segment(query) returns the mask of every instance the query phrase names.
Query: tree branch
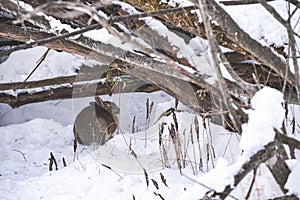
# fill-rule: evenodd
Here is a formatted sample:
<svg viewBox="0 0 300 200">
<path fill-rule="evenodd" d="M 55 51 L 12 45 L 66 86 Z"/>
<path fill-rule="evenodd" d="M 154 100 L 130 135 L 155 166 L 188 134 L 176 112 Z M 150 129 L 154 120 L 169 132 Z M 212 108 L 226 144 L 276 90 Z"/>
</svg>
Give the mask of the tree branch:
<svg viewBox="0 0 300 200">
<path fill-rule="evenodd" d="M 232 106 L 233 105 L 228 102 L 230 102 L 230 98 L 226 83 L 225 83 L 222 73 L 221 75 L 220 56 L 220 50 L 216 40 L 213 34 L 212 28 L 209 19 L 208 13 L 207 6 L 204 0 L 199 0 L 199 9 L 202 17 L 206 32 L 206 36 L 207 36 L 210 48 L 210 52 L 212 57 L 212 66 L 217 76 L 217 85 L 219 89 L 221 98 L 222 99 L 220 107 L 222 111 L 223 109 L 223 102 L 225 106 L 225 109 L 228 109 L 229 115 L 234 126 L 234 129 L 239 133 L 241 133 L 241 123 L 238 119 L 234 110 Z"/>
<path fill-rule="evenodd" d="M 251 157 L 249 161 L 242 166 L 239 172 L 239 173 L 234 176 L 234 187 L 236 187 L 243 179 L 248 173 L 257 168 L 260 164 L 265 162 L 271 158 L 276 155 L 276 146 L 275 142 L 270 142 L 270 143 L 266 145 L 264 149 L 259 151 Z M 214 194 L 215 197 L 218 196 L 222 199 L 225 199 L 231 192 L 234 188 L 233 188 L 229 185 L 228 185 L 223 192 Z"/>
<path fill-rule="evenodd" d="M 289 16 L 288 21 L 285 21 L 280 15 L 271 5 L 267 4 L 266 0 L 258 0 L 261 4 L 269 13 L 273 15 L 275 19 L 281 23 L 286 29 L 288 34 L 289 42 L 289 52 L 291 49 L 293 64 L 295 72 L 295 87 L 297 91 L 298 100 L 300 100 L 300 80 L 299 76 L 300 76 L 299 72 L 299 68 L 297 58 L 296 47 L 296 43 L 294 35 L 294 31 L 292 29 L 290 21 L 291 18 Z M 286 69 L 288 72 L 289 70 L 288 65 L 287 64 Z"/>
<path fill-rule="evenodd" d="M 269 47 L 262 46 L 261 44 L 250 37 L 247 33 L 243 31 L 231 17 L 219 4 L 212 0 L 210 0 L 207 5 L 210 16 L 217 21 L 222 30 L 224 30 L 228 38 L 229 38 L 233 41 L 238 44 L 249 53 L 254 56 L 254 58 L 260 61 L 264 64 L 268 66 L 283 78 L 287 77 L 286 76 L 286 64 L 279 57 L 275 55 Z M 287 80 L 291 85 L 295 86 L 296 82 L 292 73 L 288 70 Z M 197 5 L 197 0 L 192 0 L 190 1 Z"/>
<path fill-rule="evenodd" d="M 286 144 L 294 148 L 298 148 L 296 149 L 300 150 L 300 141 L 299 141 L 295 139 L 282 134 L 277 131 L 276 132 L 276 139 L 283 143 L 284 144 Z"/>
<path fill-rule="evenodd" d="M 96 80 L 89 82 L 79 80 L 74 76 L 59 78 L 47 79 L 40 82 L 39 85 L 48 84 L 53 83 L 53 85 L 44 86 L 43 89 L 36 87 L 32 88 L 36 81 L 26 83 L 24 86 L 29 86 L 32 90 L 28 89 L 18 90 L 14 92 L 14 95 L 10 94 L 12 92 L 0 92 L 0 102 L 3 103 L 9 104 L 12 108 L 16 108 L 26 104 L 33 103 L 48 101 L 53 100 L 66 99 L 88 97 L 98 95 L 103 95 L 107 93 L 106 83 L 102 80 Z M 127 78 L 123 78 L 118 84 L 125 84 L 125 86 L 116 87 L 114 92 L 120 93 L 135 92 L 148 92 L 146 93 L 157 91 L 160 89 L 135 78 L 125 79 Z M 68 79 L 72 82 L 60 85 L 56 85 L 56 83 L 61 82 L 66 82 Z M 5 88 L 9 86 L 9 84 L 5 84 Z M 17 84 L 13 83 L 13 87 Z M 96 74 L 101 75 L 99 72 Z M 4 85 L 1 84 L 0 87 Z"/>
<path fill-rule="evenodd" d="M 8 0 L 0 0 L 0 9 L 10 13 L 12 14 L 16 17 L 18 17 L 26 14 L 27 12 L 26 10 L 20 7 L 12 2 Z M 41 28 L 45 31 L 47 30 L 51 30 L 51 27 L 48 21 L 42 16 L 35 16 L 32 18 L 27 20 L 32 24 Z"/>
<path fill-rule="evenodd" d="M 219 2 L 227 6 L 244 5 L 251 4 L 255 4 L 260 3 L 260 0 L 234 0 L 230 1 L 221 1 Z M 294 5 L 299 9 L 300 7 L 300 2 L 296 0 L 285 0 L 288 2 Z M 266 2 L 271 2 L 276 0 L 266 0 Z"/>
</svg>

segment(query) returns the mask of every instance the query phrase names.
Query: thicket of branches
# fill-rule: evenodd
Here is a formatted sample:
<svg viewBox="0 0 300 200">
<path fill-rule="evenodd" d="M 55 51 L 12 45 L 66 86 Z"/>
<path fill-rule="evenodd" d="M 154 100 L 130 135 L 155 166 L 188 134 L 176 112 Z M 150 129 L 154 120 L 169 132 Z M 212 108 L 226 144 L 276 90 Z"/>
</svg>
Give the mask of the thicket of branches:
<svg viewBox="0 0 300 200">
<path fill-rule="evenodd" d="M 148 92 L 162 90 L 172 96 L 204 117 L 209 118 L 228 129 L 241 133 L 241 125 L 247 121 L 247 116 L 244 112 L 244 108 L 249 108 L 249 100 L 261 87 L 270 86 L 283 92 L 287 104 L 300 104 L 300 85 L 298 61 L 299 57 L 299 50 L 295 41 L 300 36 L 290 22 L 300 5 L 297 0 L 287 0 L 286 4 L 290 8 L 287 20 L 282 18 L 273 7 L 264 0 L 256 0 L 226 1 L 218 3 L 212 0 L 190 0 L 195 6 L 183 7 L 173 7 L 155 0 L 146 3 L 141 0 L 129 0 L 123 1 L 136 9 L 139 13 L 135 14 L 129 13 L 119 4 L 108 1 L 99 1 L 89 0 L 82 2 L 75 2 L 36 0 L 23 0 L 35 9 L 29 12 L 17 3 L 7 0 L 0 0 L 0 44 L 2 48 L 0 56 L 4 56 L 21 49 L 31 48 L 37 46 L 44 46 L 54 50 L 63 51 L 99 61 L 105 67 L 93 68 L 85 67 L 77 76 L 63 77 L 37 81 L 0 84 L 0 102 L 9 104 L 14 108 L 30 103 L 59 99 L 83 97 L 116 92 L 129 92 L 138 85 L 143 85 L 135 91 Z M 259 3 L 286 29 L 289 41 L 286 46 L 264 46 L 251 37 L 241 29 L 220 4 L 230 6 L 253 3 Z M 284 160 L 292 157 L 294 151 L 300 147 L 300 143 L 296 140 L 278 132 L 275 142 L 266 146 L 265 150 L 259 152 L 247 163 L 235 178 L 235 186 L 239 183 L 246 174 L 271 158 L 275 158 L 276 162 L 266 164 L 284 193 L 288 192 L 283 188 L 290 172 Z M 149 17 L 163 24 L 168 30 L 186 41 L 198 36 L 208 41 L 210 65 L 200 63 L 191 63 L 188 58 L 178 57 L 176 49 L 170 41 L 148 24 L 145 17 Z M 106 27 L 109 33 L 134 47 L 135 51 L 126 51 L 113 45 L 93 40 L 82 35 L 85 32 Z M 50 16 L 77 29 L 73 32 L 61 31 L 54 31 L 47 16 Z M 126 81 L 126 86 L 114 91 L 113 81 L 115 77 L 119 77 Z M 233 79 L 229 80 L 223 77 L 220 69 L 223 64 Z M 228 186 L 224 192 L 219 195 L 224 199 L 230 192 L 232 187 Z M 282 144 L 289 144 L 292 154 L 287 155 Z M 222 53 L 220 46 L 230 49 L 231 53 Z M 36 87 L 45 89 L 34 92 L 27 90 Z M 15 90 L 18 95 L 11 95 L 5 90 Z M 193 11 L 199 10 L 203 21 L 199 22 L 199 16 Z M 134 38 L 142 40 L 149 45 L 144 46 Z M 188 83 L 193 92 L 186 92 Z M 290 64 L 294 67 L 295 73 L 290 72 Z M 98 80 L 92 84 L 86 81 Z M 106 78 L 105 84 L 99 79 Z"/>
</svg>

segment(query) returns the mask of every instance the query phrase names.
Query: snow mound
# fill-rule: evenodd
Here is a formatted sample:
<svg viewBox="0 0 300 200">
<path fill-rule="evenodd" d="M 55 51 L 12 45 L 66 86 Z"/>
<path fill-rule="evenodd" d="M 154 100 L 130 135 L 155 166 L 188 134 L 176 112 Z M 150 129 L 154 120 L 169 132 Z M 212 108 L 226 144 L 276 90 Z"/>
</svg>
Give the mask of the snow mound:
<svg viewBox="0 0 300 200">
<path fill-rule="evenodd" d="M 274 140 L 275 135 L 274 128 L 279 130 L 281 128 L 282 122 L 284 118 L 285 110 L 282 105 L 284 101 L 283 98 L 283 94 L 275 89 L 269 87 L 265 87 L 257 92 L 251 100 L 251 105 L 253 110 L 248 110 L 249 118 L 248 123 L 242 125 L 242 135 L 240 144 L 240 148 L 251 155 L 264 147 L 265 145 Z"/>
</svg>

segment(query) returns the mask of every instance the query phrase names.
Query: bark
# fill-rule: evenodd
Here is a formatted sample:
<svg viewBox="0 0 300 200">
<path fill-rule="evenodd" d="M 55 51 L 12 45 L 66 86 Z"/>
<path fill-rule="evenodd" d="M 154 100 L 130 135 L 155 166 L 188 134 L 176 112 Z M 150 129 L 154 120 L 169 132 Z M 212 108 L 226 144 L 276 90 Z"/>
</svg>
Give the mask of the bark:
<svg viewBox="0 0 300 200">
<path fill-rule="evenodd" d="M 289 145 L 290 147 L 295 148 L 299 150 L 300 150 L 300 141 L 296 140 L 295 138 L 289 137 L 278 132 L 276 132 L 276 139 L 280 141 L 281 143 Z"/>
<path fill-rule="evenodd" d="M 22 15 L 24 15 L 28 12 L 24 9 L 25 8 L 19 7 L 15 4 L 8 0 L 0 0 L 0 9 L 7 12 L 12 14 L 16 17 L 18 17 Z M 32 24 L 41 28 L 45 30 L 50 30 L 51 28 L 51 27 L 48 21 L 42 16 L 34 16 L 31 18 L 27 20 Z"/>
<path fill-rule="evenodd" d="M 284 188 L 286 182 L 291 171 L 285 162 L 288 158 L 288 157 L 284 148 L 282 144 L 278 143 L 277 146 L 277 152 L 275 156 L 267 161 L 266 162 L 267 167 L 268 167 L 272 174 L 275 180 L 279 186 L 281 190 L 284 194 L 288 192 L 288 190 Z"/>
<path fill-rule="evenodd" d="M 234 176 L 234 187 L 236 187 L 243 179 L 248 173 L 257 168 L 260 164 L 265 162 L 271 158 L 276 155 L 276 145 L 274 142 L 270 142 L 272 143 L 267 144 L 264 149 L 259 151 L 250 158 L 250 161 L 249 161 L 242 166 L 239 172 L 239 173 Z M 229 184 L 222 193 L 214 193 L 213 197 L 220 197 L 221 199 L 225 199 L 231 192 L 234 188 L 232 188 Z"/>
<path fill-rule="evenodd" d="M 209 13 L 213 19 L 215 19 L 223 30 L 225 31 L 227 36 L 233 41 L 238 44 L 244 49 L 252 55 L 253 57 L 269 67 L 284 79 L 286 78 L 288 83 L 294 86 L 296 85 L 296 80 L 295 82 L 294 75 L 288 70 L 286 73 L 286 63 L 272 52 L 270 48 L 263 46 L 252 38 L 237 25 L 235 21 L 231 18 L 229 14 L 224 11 L 215 1 L 211 1 L 207 4 L 208 6 Z M 192 2 L 196 3 L 196 0 L 192 0 Z"/>
<path fill-rule="evenodd" d="M 50 79 L 39 81 L 28 82 L 21 87 L 27 87 L 25 90 L 18 90 L 14 92 L 14 95 L 10 94 L 12 92 L 0 92 L 0 102 L 5 103 L 9 105 L 13 108 L 16 108 L 26 104 L 33 103 L 42 102 L 52 100 L 69 99 L 74 98 L 91 97 L 97 95 L 103 95 L 108 93 L 106 83 L 101 80 L 93 80 L 92 82 L 88 82 L 76 80 L 76 76 L 67 77 Z M 123 78 L 123 81 L 118 83 L 120 85 L 115 88 L 114 93 L 120 93 L 143 92 L 148 92 L 146 93 L 157 91 L 160 89 L 156 87 L 134 78 L 129 79 Z M 40 86 L 47 83 L 47 85 L 44 89 L 33 87 L 36 83 Z M 60 82 L 65 82 L 70 79 L 70 83 L 66 83 L 61 85 L 54 84 Z M 0 88 L 3 86 L 7 87 L 10 84 L 1 84 Z M 16 84 L 14 82 L 13 85 L 18 87 L 21 83 Z M 53 83 L 53 85 L 48 85 L 48 83 Z M 28 91 L 28 87 L 32 89 Z"/>
<path fill-rule="evenodd" d="M 283 196 L 272 199 L 270 200 L 300 200 L 298 199 L 300 198 L 295 195 L 285 195 L 287 196 Z"/>
<path fill-rule="evenodd" d="M 115 63 L 119 63 L 115 67 L 132 75 L 134 75 L 160 88 L 169 94 L 182 101 L 185 104 L 189 106 L 196 111 L 207 112 L 207 109 L 203 109 L 203 107 L 210 108 L 211 102 L 211 94 L 214 94 L 214 99 L 217 92 L 216 88 L 212 87 L 205 82 L 203 76 L 202 78 L 196 75 L 185 74 L 181 71 L 172 69 L 169 64 L 162 63 L 146 56 L 142 56 L 128 52 L 125 52 L 115 48 L 113 46 L 107 45 L 84 38 L 80 38 L 72 41 L 64 40 L 51 41 L 42 45 L 50 48 L 76 54 L 110 64 Z M 23 30 L 20 27 L 1 24 L 0 36 L 24 42 L 28 41 L 28 37 L 36 41 L 54 36 L 56 36 L 45 32 L 38 32 L 27 30 L 25 35 Z M 229 81 L 226 81 L 231 96 L 235 97 L 234 101 L 242 104 L 238 104 L 242 107 L 243 103 L 239 98 L 244 92 L 244 89 Z M 180 87 L 178 83 L 182 83 L 185 82 L 193 88 L 193 94 L 189 96 L 185 96 L 183 92 L 185 88 Z M 189 101 L 194 98 L 193 95 L 196 96 L 197 101 L 200 105 L 195 104 Z M 153 33 L 150 29 L 150 32 L 146 32 L 144 38 L 147 37 Z M 186 20 L 180 21 L 180 23 L 188 22 L 191 19 L 182 18 Z M 143 26 L 143 23 L 139 25 L 139 21 L 135 21 L 134 24 L 136 25 Z M 174 79 L 167 84 L 163 80 L 167 80 L 169 79 Z M 36 23 L 39 27 L 43 27 L 44 22 L 40 24 Z M 174 54 L 166 54 L 173 59 Z M 166 45 L 162 46 L 169 46 L 164 51 L 169 50 L 170 46 Z M 38 42 L 31 46 L 38 45 L 40 44 Z M 184 89 L 181 91 L 176 89 L 178 88 Z M 205 94 L 199 97 L 199 93 Z M 180 62 L 185 62 L 180 60 L 176 60 Z M 181 13 L 180 15 L 185 16 Z"/>
<path fill-rule="evenodd" d="M 194 93 L 187 97 L 184 92 L 185 92 L 186 88 L 181 87 L 182 83 L 185 83 L 185 81 L 190 80 L 179 74 L 174 71 L 170 71 L 171 76 L 165 75 L 167 67 L 167 65 L 163 63 L 158 62 L 144 56 L 140 56 L 131 54 L 124 55 L 123 61 L 116 59 L 113 62 L 120 63 L 116 68 L 120 69 L 125 72 L 136 76 L 144 80 L 147 76 L 147 81 L 157 86 L 169 94 L 170 94 L 176 98 L 181 99 L 184 104 L 192 107 L 195 111 L 203 110 L 203 107 L 207 107 L 211 100 L 205 100 L 206 103 L 198 104 L 194 101 L 189 101 L 193 98 L 195 98 L 196 94 Z M 111 57 L 108 57 L 93 51 L 90 49 L 66 40 L 62 40 L 60 41 L 55 41 L 45 44 L 46 47 L 67 52 L 72 53 L 93 59 L 95 59 L 101 62 L 107 62 L 107 60 L 112 60 Z M 0 36 L 7 38 L 16 40 L 26 42 L 27 39 L 24 35 L 22 29 L 16 26 L 3 25 L 0 31 Z M 28 31 L 28 33 L 33 40 L 42 40 L 40 39 L 51 37 L 52 35 L 42 32 Z M 148 66 L 149 70 L 140 68 L 141 64 L 142 66 L 148 62 Z M 105 51 L 115 53 L 114 49 L 101 49 L 101 51 Z M 207 85 L 203 80 L 203 89 L 206 90 Z M 149 69 L 158 69 L 160 72 L 155 73 L 154 71 Z M 172 77 L 175 78 L 173 82 L 171 81 L 165 81 L 171 79 Z M 43 96 L 47 96 L 47 92 L 43 92 Z M 52 96 L 51 98 L 54 99 L 59 97 Z M 48 95 L 54 90 L 49 90 Z M 26 102 L 33 102 L 33 100 L 30 100 Z M 127 69 L 123 66 L 127 65 Z M 179 81 L 181 77 L 183 80 Z M 71 98 L 70 94 L 68 97 Z M 178 83 L 176 82 L 178 78 Z M 207 112 L 207 109 L 204 110 Z M 87 46 L 90 44 L 86 44 Z M 150 74 L 153 73 L 154 75 Z M 181 88 L 182 90 L 178 89 Z"/>
</svg>

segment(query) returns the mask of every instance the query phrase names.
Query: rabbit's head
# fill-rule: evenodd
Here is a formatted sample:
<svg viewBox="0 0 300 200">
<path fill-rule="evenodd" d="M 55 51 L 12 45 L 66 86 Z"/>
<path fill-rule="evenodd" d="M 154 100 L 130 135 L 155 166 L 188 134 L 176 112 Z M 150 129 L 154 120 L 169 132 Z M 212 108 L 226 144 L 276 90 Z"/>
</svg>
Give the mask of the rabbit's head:
<svg viewBox="0 0 300 200">
<path fill-rule="evenodd" d="M 84 108 L 76 117 L 73 129 L 74 135 L 76 139 L 80 144 L 89 145 L 94 143 L 102 145 L 106 143 L 110 139 L 112 138 L 114 133 L 118 126 L 118 119 L 117 114 L 119 114 L 120 110 L 118 106 L 114 102 L 104 101 L 99 97 L 95 97 L 95 102 L 90 102 L 90 105 Z"/>
<path fill-rule="evenodd" d="M 95 103 L 97 106 L 106 110 L 114 115 L 116 115 L 120 113 L 120 108 L 113 102 L 108 101 L 104 101 L 98 96 L 96 96 L 95 99 Z M 91 103 L 93 103 L 92 101 Z"/>
</svg>

